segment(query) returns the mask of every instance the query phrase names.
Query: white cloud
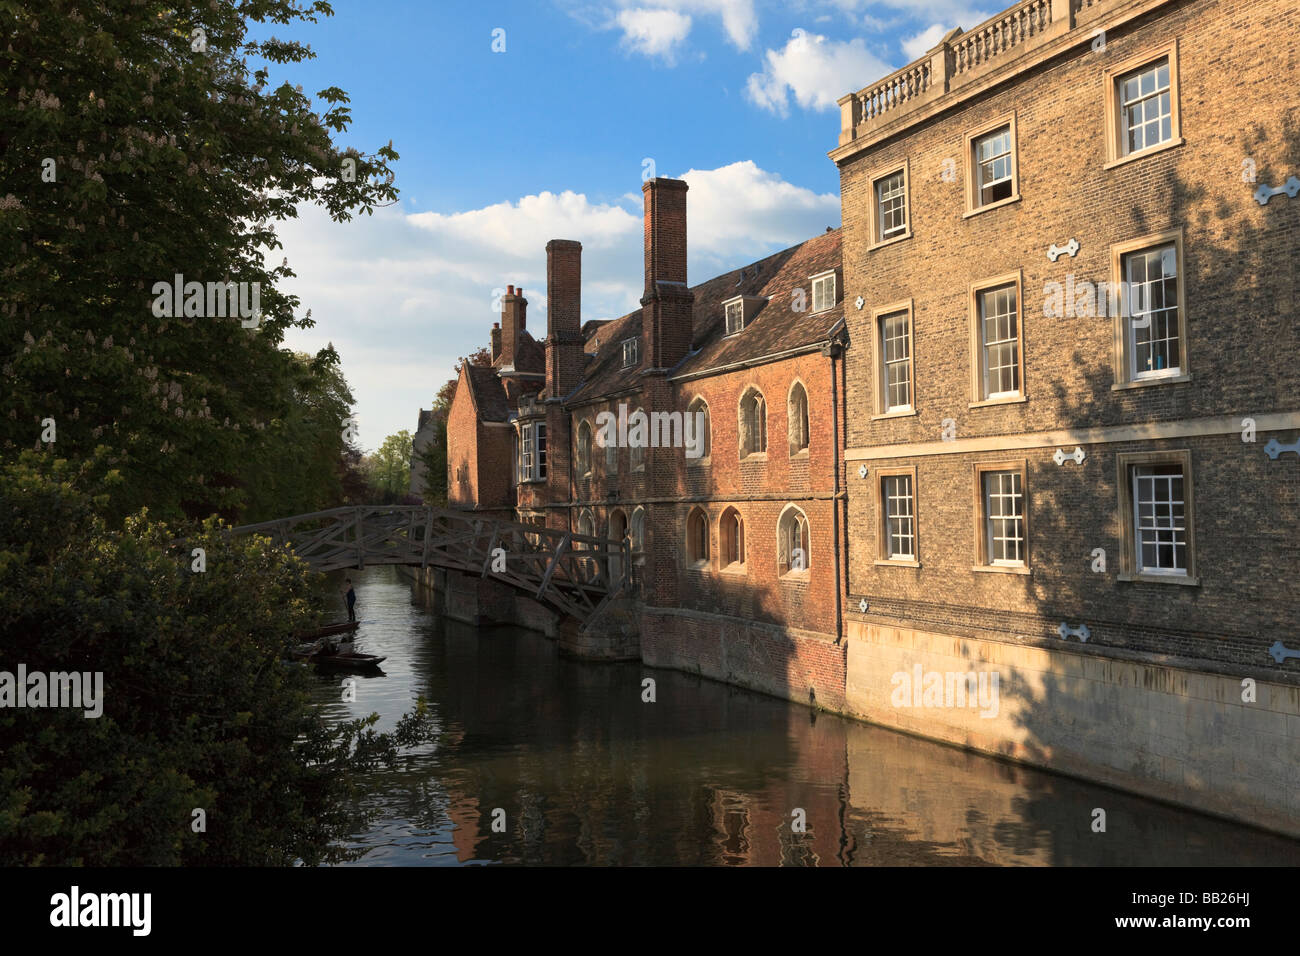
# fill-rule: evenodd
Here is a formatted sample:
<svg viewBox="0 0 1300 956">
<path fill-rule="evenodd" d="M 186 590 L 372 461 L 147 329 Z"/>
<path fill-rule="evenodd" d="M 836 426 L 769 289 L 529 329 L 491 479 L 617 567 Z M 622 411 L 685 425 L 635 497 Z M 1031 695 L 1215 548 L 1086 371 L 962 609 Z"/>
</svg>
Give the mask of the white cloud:
<svg viewBox="0 0 1300 956">
<path fill-rule="evenodd" d="M 904 38 L 901 43 L 904 52 L 910 60 L 918 59 L 935 46 L 950 30 L 942 24 L 936 23 L 921 32 L 909 37 Z"/>
<path fill-rule="evenodd" d="M 669 63 L 675 62 L 677 48 L 684 42 L 690 31 L 692 21 L 689 15 L 666 9 L 626 9 L 617 14 L 616 23 L 622 31 L 625 45 L 633 51 L 649 56 L 659 56 Z"/>
<path fill-rule="evenodd" d="M 834 110 L 839 98 L 892 71 L 893 67 L 866 49 L 864 40 L 836 41 L 797 28 L 782 50 L 766 50 L 764 72 L 750 75 L 746 92 L 747 97 L 758 106 L 783 116 L 788 113 L 790 94 L 802 109 Z"/>
<path fill-rule="evenodd" d="M 622 44 L 629 50 L 649 57 L 658 57 L 672 64 L 698 19 L 717 20 L 730 45 L 741 51 L 750 50 L 759 26 L 754 0 L 605 0 L 595 6 L 560 0 L 572 17 L 590 28 L 620 31 Z"/>
<path fill-rule="evenodd" d="M 284 249 L 273 254 L 275 264 L 285 255 L 298 276 L 283 287 L 301 298 L 300 310 L 313 309 L 314 329 L 290 331 L 287 346 L 313 352 L 332 340 L 343 358 L 344 370 L 355 397 L 362 446 L 372 449 L 401 428 L 414 431 L 418 407 L 428 407 L 439 386 L 450 377 L 456 358 L 488 343 L 491 324 L 500 317 L 492 311 L 494 289 L 523 285 L 528 302 L 528 328 L 539 340 L 546 332 L 546 242 L 555 237 L 583 242 L 583 319 L 616 317 L 637 308 L 643 287 L 641 194 L 635 193 L 609 203 L 594 202 L 582 193 L 546 192 L 456 213 L 407 212 L 401 203 L 339 225 L 315 207 L 300 207 L 299 218 L 278 225 Z M 745 160 L 716 169 L 687 171 L 689 275 L 693 284 L 806 239 L 839 222 L 838 195 L 813 193 Z"/>
</svg>

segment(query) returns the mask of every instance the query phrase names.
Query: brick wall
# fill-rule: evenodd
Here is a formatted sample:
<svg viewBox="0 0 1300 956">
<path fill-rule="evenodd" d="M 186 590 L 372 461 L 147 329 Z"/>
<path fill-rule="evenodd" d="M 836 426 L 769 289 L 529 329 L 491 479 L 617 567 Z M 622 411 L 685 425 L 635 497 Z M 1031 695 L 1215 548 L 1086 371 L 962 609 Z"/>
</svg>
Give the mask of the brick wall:
<svg viewBox="0 0 1300 956">
<path fill-rule="evenodd" d="M 1295 270 L 1288 265 L 1300 239 L 1300 202 L 1278 197 L 1262 208 L 1252 197 L 1257 184 L 1242 182 L 1243 160 L 1252 159 L 1260 184 L 1281 185 L 1300 165 L 1300 126 L 1294 118 L 1300 11 L 1291 2 L 1176 2 L 1107 34 L 1104 51 L 1083 40 L 1068 53 L 869 149 L 842 165 L 846 298 L 865 297 L 864 309 L 848 309 L 848 448 L 940 441 L 943 419 L 953 419 L 958 440 L 1040 431 L 1220 417 L 1245 418 L 1300 410 Z M 861 481 L 849 461 L 849 592 L 871 599 L 870 621 L 923 621 L 930 628 L 964 634 L 1040 635 L 1062 618 L 1092 623 L 1090 647 L 1112 645 L 1271 668 L 1263 649 L 1300 609 L 1300 592 L 1284 583 L 1300 566 L 1296 541 L 1300 469 L 1291 455 L 1271 462 L 1262 451 L 1269 437 L 1290 442 L 1295 432 L 1277 432 L 1249 445 L 1234 434 L 1088 446 L 1085 464 L 1055 465 L 1052 448 L 920 455 L 865 461 L 874 475 Z M 1181 227 L 1189 381 L 1114 390 L 1114 324 L 1111 318 L 1047 318 L 1043 312 L 1048 282 L 1111 280 L 1111 245 Z M 1117 452 L 1190 448 L 1196 500 L 1193 516 L 1199 587 L 1119 582 Z M 1103 70 L 1176 40 L 1182 145 L 1107 169 Z M 1015 271 L 1022 274 L 1023 402 L 972 408 L 969 284 Z M 974 573 L 974 460 L 1027 459 L 1031 564 L 1029 576 Z M 872 309 L 912 301 L 916 415 L 872 421 L 875 410 Z M 1015 112 L 1020 201 L 966 217 L 964 135 Z M 874 470 L 895 465 L 917 466 L 920 568 L 879 567 Z M 871 249 L 872 174 L 907 163 L 912 237 Z M 1049 262 L 1047 249 L 1077 238 L 1080 253 Z M 1108 572 L 1092 573 L 1090 552 L 1107 548 Z M 954 162 L 956 181 L 942 178 L 946 159 Z"/>
</svg>

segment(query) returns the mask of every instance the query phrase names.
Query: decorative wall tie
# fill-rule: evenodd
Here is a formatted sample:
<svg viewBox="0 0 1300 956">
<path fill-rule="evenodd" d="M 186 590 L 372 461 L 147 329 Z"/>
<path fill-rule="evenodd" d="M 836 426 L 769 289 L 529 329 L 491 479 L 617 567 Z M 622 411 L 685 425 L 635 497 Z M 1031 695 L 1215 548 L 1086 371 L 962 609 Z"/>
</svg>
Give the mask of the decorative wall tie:
<svg viewBox="0 0 1300 956">
<path fill-rule="evenodd" d="M 1300 439 L 1290 444 L 1282 444 L 1276 438 L 1272 439 L 1264 446 L 1264 450 L 1270 459 L 1275 460 L 1282 454 L 1288 452 L 1293 452 L 1300 456 Z"/>
<path fill-rule="evenodd" d="M 1059 448 L 1054 452 L 1053 459 L 1058 466 L 1062 465 L 1068 460 L 1073 460 L 1078 464 L 1082 464 L 1086 456 L 1086 452 L 1080 447 L 1076 447 L 1073 452 L 1066 452 Z"/>
<path fill-rule="evenodd" d="M 1066 640 L 1071 635 L 1077 636 L 1081 642 L 1087 642 L 1090 636 L 1090 631 L 1086 624 L 1081 624 L 1076 627 L 1070 627 L 1065 622 L 1061 622 L 1057 629 L 1058 634 L 1062 640 Z"/>
<path fill-rule="evenodd" d="M 1300 178 L 1292 174 L 1283 186 L 1273 187 L 1261 184 L 1254 194 L 1255 200 L 1262 206 L 1266 206 L 1271 198 L 1284 193 L 1290 198 L 1295 198 L 1300 192 Z"/>
<path fill-rule="evenodd" d="M 1279 640 L 1272 645 L 1269 650 L 1270 654 L 1278 664 L 1283 664 L 1287 658 L 1293 657 L 1300 658 L 1300 649 L 1291 649 L 1287 647 Z"/>
<path fill-rule="evenodd" d="M 1061 255 L 1068 253 L 1071 257 L 1075 257 L 1080 249 L 1080 242 L 1075 238 L 1071 238 L 1067 244 L 1059 247 L 1053 243 L 1049 248 L 1047 255 L 1050 261 L 1056 262 Z"/>
</svg>

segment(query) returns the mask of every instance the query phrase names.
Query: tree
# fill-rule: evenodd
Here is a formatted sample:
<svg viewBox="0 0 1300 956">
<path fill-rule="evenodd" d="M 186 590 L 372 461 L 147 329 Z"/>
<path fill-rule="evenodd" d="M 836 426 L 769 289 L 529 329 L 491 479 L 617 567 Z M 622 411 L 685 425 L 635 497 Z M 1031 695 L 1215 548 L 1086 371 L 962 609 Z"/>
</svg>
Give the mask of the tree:
<svg viewBox="0 0 1300 956">
<path fill-rule="evenodd" d="M 280 246 L 273 227 L 306 201 L 320 204 L 339 222 L 395 199 L 388 163 L 399 158 L 390 144 L 369 155 L 335 146 L 331 137 L 351 124 L 347 95 L 335 86 L 318 91 L 323 111 L 287 80 L 272 89 L 269 72 L 314 56 L 301 43 L 248 38 L 252 23 L 312 22 L 332 12 L 324 0 L 301 6 L 291 0 L 138 0 L 130 4 L 90 4 L 76 0 L 12 0 L 0 7 L 0 67 L 6 78 L 0 108 L 0 387 L 9 412 L 0 418 L 0 447 L 10 456 L 25 447 L 91 462 L 119 474 L 105 506 L 118 519 L 146 506 L 162 517 L 269 514 L 286 487 L 267 488 L 267 476 L 294 454 L 313 464 L 332 458 L 338 443 L 310 444 L 344 423 L 290 423 L 305 371 L 299 359 L 279 347 L 288 328 L 314 325 L 275 283 L 294 274 L 287 261 L 269 267 L 264 256 Z M 307 392 L 323 395 L 338 359 L 322 353 Z M 182 309 L 166 290 L 182 275 Z M 327 401 L 312 414 L 333 415 L 339 410 Z M 53 420 L 56 442 L 41 442 Z M 250 72 L 250 57 L 269 64 Z"/>
<path fill-rule="evenodd" d="M 410 464 L 412 452 L 412 435 L 404 429 L 385 439 L 378 450 L 366 459 L 367 471 L 370 483 L 380 496 L 380 504 L 390 504 L 396 502 L 407 494 L 410 480 Z"/>
<path fill-rule="evenodd" d="M 375 733 L 375 717 L 330 726 L 309 698 L 310 675 L 281 660 L 299 634 L 319 623 L 311 586 L 316 575 L 298 558 L 260 538 L 231 538 L 215 520 L 173 529 L 140 512 L 115 531 L 98 514 L 110 492 L 93 499 L 83 490 L 101 463 L 77 465 L 27 451 L 0 470 L 0 607 L 6 608 L 5 659 L 24 663 L 28 673 L 100 672 L 102 716 L 87 719 L 82 709 L 0 707 L 0 865 L 313 865 L 349 857 L 339 841 L 366 824 L 353 796 L 360 774 L 396 759 L 399 747 L 429 739 L 433 731 L 422 700 L 391 735 Z M 196 809 L 202 810 L 207 832 L 195 832 Z M 203 568 L 197 569 L 194 548 L 203 549 Z"/>
</svg>

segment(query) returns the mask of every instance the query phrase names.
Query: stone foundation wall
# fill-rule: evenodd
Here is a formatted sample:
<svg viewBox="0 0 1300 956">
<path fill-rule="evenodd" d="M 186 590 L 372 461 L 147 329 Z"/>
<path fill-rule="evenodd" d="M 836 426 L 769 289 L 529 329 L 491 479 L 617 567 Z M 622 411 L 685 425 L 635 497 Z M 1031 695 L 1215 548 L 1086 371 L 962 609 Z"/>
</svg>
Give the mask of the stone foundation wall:
<svg viewBox="0 0 1300 956">
<path fill-rule="evenodd" d="M 1244 702 L 1242 677 L 1201 672 L 1152 659 L 1102 657 L 1061 647 L 984 640 L 856 622 L 847 623 L 846 713 L 881 725 L 1054 770 L 1300 837 L 1300 764 L 1294 745 L 1300 734 L 1300 688 L 1255 679 L 1255 702 Z M 996 706 L 960 706 L 957 693 L 949 700 L 943 674 L 997 674 Z M 922 687 L 915 690 L 919 664 Z"/>
<path fill-rule="evenodd" d="M 834 711 L 844 710 L 845 650 L 831 635 L 757 623 L 711 613 L 645 606 L 641 613 L 641 653 L 645 664 L 689 672 L 799 703 Z"/>
</svg>

